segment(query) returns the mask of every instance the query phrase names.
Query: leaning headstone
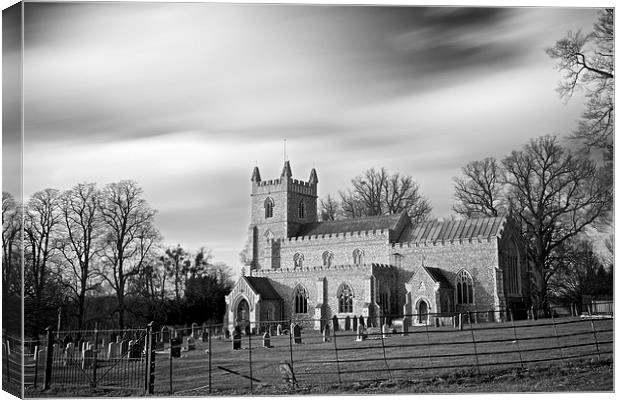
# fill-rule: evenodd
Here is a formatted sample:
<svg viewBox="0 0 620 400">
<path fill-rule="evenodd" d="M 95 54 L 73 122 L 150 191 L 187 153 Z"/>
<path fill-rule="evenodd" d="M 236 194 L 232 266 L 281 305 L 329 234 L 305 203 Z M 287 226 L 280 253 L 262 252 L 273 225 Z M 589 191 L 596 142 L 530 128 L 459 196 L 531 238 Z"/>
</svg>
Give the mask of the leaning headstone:
<svg viewBox="0 0 620 400">
<path fill-rule="evenodd" d="M 364 326 L 360 324 L 357 329 L 357 334 L 356 341 L 364 341 L 365 337 L 364 330 Z"/>
<path fill-rule="evenodd" d="M 324 328 L 323 333 L 323 342 L 327 342 L 330 341 L 330 335 L 331 337 L 330 329 L 330 325 L 331 324 L 327 323 Z"/>
<path fill-rule="evenodd" d="M 82 369 L 84 369 L 91 368 L 93 362 L 94 356 L 93 350 L 87 349 L 82 351 Z"/>
<path fill-rule="evenodd" d="M 338 318 L 335 314 L 332 318 L 333 327 L 334 331 L 335 332 L 339 330 L 339 325 Z"/>
<path fill-rule="evenodd" d="M 237 350 L 241 349 L 241 333 L 237 329 L 233 332 L 232 339 L 232 348 L 233 350 Z"/>
<path fill-rule="evenodd" d="M 381 331 L 383 339 L 388 338 L 389 334 L 389 327 L 388 325 L 384 323 L 382 326 Z"/>
<path fill-rule="evenodd" d="M 172 338 L 170 342 L 171 344 L 171 350 L 170 348 L 171 353 L 171 357 L 176 358 L 180 358 L 181 356 L 182 339 L 176 338 Z"/>
<path fill-rule="evenodd" d="M 279 324 L 278 323 L 276 331 L 278 336 L 282 335 L 282 326 L 283 325 Z"/>
<path fill-rule="evenodd" d="M 193 337 L 189 336 L 187 337 L 186 338 L 186 347 L 187 351 L 195 350 L 196 348 L 195 341 Z"/>
<path fill-rule="evenodd" d="M 268 348 L 270 348 L 270 335 L 268 331 L 266 331 L 263 335 L 263 347 Z"/>
<path fill-rule="evenodd" d="M 294 341 L 295 344 L 302 344 L 301 333 L 301 328 L 299 325 L 295 324 L 292 328 Z"/>
</svg>

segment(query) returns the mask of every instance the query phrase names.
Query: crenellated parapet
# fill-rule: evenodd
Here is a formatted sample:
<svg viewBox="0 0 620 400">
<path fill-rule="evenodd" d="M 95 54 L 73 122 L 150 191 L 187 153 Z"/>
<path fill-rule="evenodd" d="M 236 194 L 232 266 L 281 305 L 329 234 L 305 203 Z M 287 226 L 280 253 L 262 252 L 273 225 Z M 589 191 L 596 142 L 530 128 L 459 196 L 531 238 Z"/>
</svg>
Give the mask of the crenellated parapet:
<svg viewBox="0 0 620 400">
<path fill-rule="evenodd" d="M 341 232 L 321 234 L 301 236 L 297 236 L 288 238 L 288 242 L 297 243 L 307 241 L 319 240 L 323 241 L 332 239 L 335 241 L 342 241 L 342 239 L 351 238 L 360 239 L 358 238 L 381 239 L 389 239 L 389 229 L 377 229 L 375 230 L 368 230 L 348 232 Z"/>
<path fill-rule="evenodd" d="M 381 263 L 364 263 L 359 265 L 353 264 L 341 264 L 329 266 L 325 266 L 321 265 L 315 266 L 296 268 L 284 268 L 268 270 L 261 270 L 253 271 L 254 276 L 263 276 L 268 277 L 272 276 L 293 275 L 297 275 L 304 272 L 333 272 L 354 270 L 371 272 L 377 270 L 388 270 L 393 268 L 392 265 Z"/>
</svg>

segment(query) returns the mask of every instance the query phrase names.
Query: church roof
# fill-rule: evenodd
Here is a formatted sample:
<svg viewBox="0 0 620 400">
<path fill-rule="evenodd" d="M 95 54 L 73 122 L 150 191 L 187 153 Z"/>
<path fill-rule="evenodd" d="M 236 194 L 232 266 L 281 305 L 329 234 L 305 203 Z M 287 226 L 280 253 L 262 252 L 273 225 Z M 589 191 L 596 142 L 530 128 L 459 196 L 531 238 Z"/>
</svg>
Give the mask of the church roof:
<svg viewBox="0 0 620 400">
<path fill-rule="evenodd" d="M 423 268 L 434 281 L 440 284 L 440 287 L 447 288 L 453 288 L 453 286 L 445 276 L 442 271 L 441 269 L 432 267 L 426 267 L 424 266 Z"/>
<path fill-rule="evenodd" d="M 401 219 L 403 214 L 391 214 L 393 215 L 357 218 L 309 223 L 302 225 L 295 236 L 305 236 L 352 232 L 379 230 L 385 229 L 392 230 L 396 229 Z"/>
<path fill-rule="evenodd" d="M 245 276 L 245 278 L 248 283 L 255 292 L 260 295 L 261 300 L 282 300 L 269 281 L 269 279 L 265 277 L 261 277 Z"/>
<path fill-rule="evenodd" d="M 487 239 L 501 236 L 506 220 L 506 216 L 500 216 L 496 217 L 491 217 L 475 218 L 463 220 L 437 221 L 431 221 L 406 227 L 398 242 L 422 243 L 426 242 L 449 241 L 468 239 Z"/>
</svg>

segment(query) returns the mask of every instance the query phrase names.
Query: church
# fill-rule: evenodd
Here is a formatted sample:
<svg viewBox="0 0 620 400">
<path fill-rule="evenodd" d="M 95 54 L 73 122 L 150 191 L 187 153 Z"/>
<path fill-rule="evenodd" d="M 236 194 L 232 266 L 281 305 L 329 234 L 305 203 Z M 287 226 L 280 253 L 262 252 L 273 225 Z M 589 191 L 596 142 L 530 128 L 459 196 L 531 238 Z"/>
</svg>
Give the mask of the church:
<svg viewBox="0 0 620 400">
<path fill-rule="evenodd" d="M 407 325 L 423 325 L 431 323 L 429 315 L 450 317 L 456 313 L 471 311 L 493 311 L 480 316 L 486 320 L 499 318 L 501 311 L 509 308 L 523 310 L 529 305 L 529 275 L 524 246 L 515 223 L 508 216 L 488 217 L 462 220 L 430 221 L 413 225 L 406 212 L 391 215 L 329 221 L 318 221 L 317 202 L 318 175 L 313 167 L 307 181 L 293 179 L 290 163 L 286 161 L 279 179 L 262 180 L 258 166 L 254 168 L 251 178 L 251 206 L 246 259 L 250 260 L 249 273 L 240 278 L 226 297 L 225 325 L 231 330 L 235 327 L 259 326 L 270 321 L 292 320 L 307 329 L 320 329 L 335 316 L 341 321 L 361 316 L 375 327 L 387 316 L 390 320 L 406 317 Z"/>
</svg>

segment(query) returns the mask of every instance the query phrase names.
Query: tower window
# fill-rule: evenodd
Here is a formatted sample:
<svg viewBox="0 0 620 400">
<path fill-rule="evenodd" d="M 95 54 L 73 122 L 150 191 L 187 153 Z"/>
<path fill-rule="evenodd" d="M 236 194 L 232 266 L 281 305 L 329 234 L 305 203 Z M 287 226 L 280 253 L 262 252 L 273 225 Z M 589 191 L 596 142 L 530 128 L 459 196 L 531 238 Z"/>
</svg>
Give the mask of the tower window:
<svg viewBox="0 0 620 400">
<path fill-rule="evenodd" d="M 473 304 L 473 280 L 470 274 L 466 270 L 462 270 L 457 274 L 456 283 L 456 304 Z"/>
<path fill-rule="evenodd" d="M 301 269 L 303 266 L 304 257 L 302 253 L 297 253 L 293 256 L 294 268 L 295 269 Z"/>
<path fill-rule="evenodd" d="M 326 251 L 322 254 L 323 266 L 326 267 L 331 267 L 333 260 L 333 253 L 329 252 L 330 251 Z"/>
<path fill-rule="evenodd" d="M 267 198 L 265 201 L 264 205 L 265 209 L 265 218 L 269 218 L 273 217 L 273 213 L 274 203 L 272 199 L 271 198 Z"/>
<path fill-rule="evenodd" d="M 300 201 L 298 209 L 298 215 L 299 219 L 305 219 L 306 217 L 306 212 L 305 203 L 302 201 Z"/>
<path fill-rule="evenodd" d="M 308 304 L 308 295 L 306 289 L 300 285 L 296 287 L 294 294 L 295 301 L 294 310 L 295 313 L 307 313 L 308 311 L 307 302 Z"/>
<path fill-rule="evenodd" d="M 361 265 L 363 260 L 363 251 L 360 249 L 355 249 L 353 252 L 353 264 L 356 265 Z"/>
<path fill-rule="evenodd" d="M 338 313 L 353 313 L 353 293 L 351 289 L 347 284 L 343 283 L 340 287 L 337 294 L 338 300 Z"/>
</svg>

